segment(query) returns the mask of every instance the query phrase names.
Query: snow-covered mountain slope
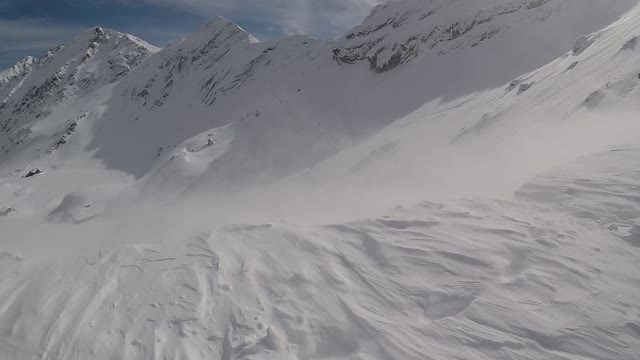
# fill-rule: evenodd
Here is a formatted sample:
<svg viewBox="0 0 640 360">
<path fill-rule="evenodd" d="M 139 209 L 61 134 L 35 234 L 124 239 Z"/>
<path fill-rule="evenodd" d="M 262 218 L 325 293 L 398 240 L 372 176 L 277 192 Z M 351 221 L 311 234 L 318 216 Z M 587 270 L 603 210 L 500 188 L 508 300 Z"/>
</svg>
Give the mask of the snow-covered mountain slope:
<svg viewBox="0 0 640 360">
<path fill-rule="evenodd" d="M 0 164 L 0 251 L 0 356 L 12 359 L 490 359 L 635 360 L 640 349 L 639 233 L 640 97 L 640 8 L 631 1 L 403 1 L 380 7 L 343 39 L 327 42 L 299 36 L 262 44 L 228 20 L 218 19 L 194 35 L 157 52 L 114 81 L 105 75 L 86 96 L 72 91 L 67 99 L 43 98 L 49 112 L 37 120 L 25 115 L 18 119 L 34 133 Z M 434 35 L 386 68 L 376 68 L 382 58 L 392 60 L 412 36 L 435 31 Z M 27 83 L 38 68 L 39 59 L 30 70 L 12 71 L 10 77 Z M 344 54 L 361 54 L 346 62 Z M 478 42 L 487 31 L 496 33 Z"/>
<path fill-rule="evenodd" d="M 40 246 L 39 251 L 4 252 L 0 263 L 6 276 L 0 282 L 2 349 L 11 359 L 59 358 L 188 359 L 452 359 L 635 359 L 640 345 L 640 323 L 637 234 L 639 150 L 635 147 L 599 154 L 532 181 L 520 190 L 518 201 L 467 200 L 427 202 L 398 209 L 373 219 L 331 226 L 303 226 L 277 222 L 220 226 L 192 223 L 184 217 L 177 224 L 174 210 L 110 218 L 115 223 L 91 222 L 75 225 L 73 229 L 48 228 L 45 244 L 38 236 L 44 228 L 18 232 L 13 249 Z M 35 260 L 61 246 L 74 249 L 73 254 L 61 253 L 55 263 Z M 171 234 L 131 226 L 131 220 L 152 228 L 163 222 L 173 223 Z M 7 229 L 27 224 L 11 223 Z M 214 214 L 206 219 L 216 223 Z"/>
<path fill-rule="evenodd" d="M 494 47 L 503 51 L 510 45 L 519 44 L 521 57 L 532 49 L 545 48 L 544 53 L 518 59 L 522 62 L 540 66 L 540 59 L 550 61 L 554 51 L 563 51 L 562 46 L 573 39 L 574 32 L 584 30 L 591 25 L 599 29 L 609 24 L 621 11 L 628 10 L 632 1 L 612 2 L 571 0 L 567 1 L 542 0 L 480 1 L 412 0 L 396 4 L 390 3 L 377 6 L 363 23 L 350 31 L 334 50 L 336 59 L 347 64 L 366 60 L 372 69 L 378 72 L 388 71 L 425 53 L 441 55 L 471 47 L 476 47 L 498 35 L 502 41 L 502 48 Z M 555 39 L 550 39 L 545 33 L 551 29 L 555 32 Z M 516 41 L 504 42 L 505 38 Z"/>
<path fill-rule="evenodd" d="M 55 140 L 87 113 L 64 114 L 65 118 L 57 116 L 61 109 L 76 101 L 84 103 L 99 90 L 108 85 L 114 84 L 158 49 L 135 37 L 110 30 L 97 27 L 85 31 L 76 37 L 71 43 L 57 47 L 38 59 L 28 57 L 10 69 L 0 74 L 0 128 L 2 132 L 0 139 L 1 146 L 0 159 L 4 161 L 13 156 L 29 142 L 40 148 L 38 152 L 44 153 L 56 146 Z M 90 107 L 83 104 L 85 113 Z M 31 152 L 26 158 L 35 156 Z"/>
<path fill-rule="evenodd" d="M 82 146 L 108 167 L 140 177 L 153 167 L 159 155 L 195 136 L 205 137 L 209 130 L 230 124 L 235 135 L 229 150 L 208 165 L 210 169 L 201 181 L 209 183 L 261 182 L 291 174 L 335 153 L 353 140 L 369 134 L 438 97 L 452 98 L 500 84 L 543 65 L 564 52 L 578 36 L 598 30 L 613 21 L 632 5 L 636 0 L 544 1 L 501 0 L 467 1 L 422 1 L 393 3 L 375 8 L 366 20 L 343 38 L 329 43 L 301 36 L 261 43 L 228 20 L 218 19 L 190 37 L 169 46 L 151 57 L 135 70 L 127 72 L 156 49 L 128 35 L 106 31 L 104 47 L 99 40 L 102 29 L 89 30 L 69 45 L 40 60 L 26 82 L 2 88 L 13 93 L 0 116 L 8 132 L 0 142 L 8 153 L 21 146 L 23 154 L 12 166 L 20 169 L 36 152 L 49 150 L 80 117 L 89 113 L 86 106 L 58 108 L 55 121 L 48 118 L 62 98 L 87 94 L 95 98 L 96 90 L 121 78 L 112 92 L 102 91 L 106 112 L 92 112 L 90 120 L 97 119 Z M 379 75 L 380 68 L 369 69 L 372 58 L 387 70 L 391 69 L 382 58 L 401 57 L 403 65 Z M 39 136 L 48 137 L 51 144 L 43 145 L 39 141 L 24 145 Z M 60 167 L 64 161 L 57 158 L 45 161 Z M 49 124 L 45 133 L 34 122 Z M 411 42 L 423 37 L 427 39 L 414 46 Z"/>
<path fill-rule="evenodd" d="M 365 23 L 341 39 L 331 42 L 319 41 L 300 36 L 260 44 L 236 25 L 224 19 L 214 21 L 198 33 L 161 51 L 119 84 L 109 104 L 109 114 L 97 125 L 91 147 L 107 166 L 141 176 L 152 166 L 160 149 L 178 146 L 185 140 L 214 128 L 233 123 L 236 136 L 229 151 L 211 164 L 210 182 L 229 182 L 235 184 L 240 180 L 277 178 L 301 169 L 336 152 L 353 139 L 372 132 L 439 96 L 454 97 L 504 83 L 521 74 L 541 66 L 567 51 L 578 36 L 599 30 L 616 19 L 636 1 L 545 1 L 534 7 L 526 1 L 449 2 L 409 1 L 375 9 Z M 393 57 L 393 49 L 406 47 L 406 39 L 452 28 L 467 22 L 473 23 L 464 35 L 439 41 L 437 45 L 427 42 L 412 50 L 411 62 L 381 75 L 369 69 L 369 61 L 344 60 L 352 52 L 376 44 L 368 53 L 384 49 L 378 56 Z M 486 31 L 496 32 L 493 37 L 473 46 Z M 425 11 L 437 11 L 434 16 L 421 19 Z M 147 135 L 151 126 L 155 129 L 153 138 Z"/>
<path fill-rule="evenodd" d="M 635 45 L 640 34 L 640 22 L 635 11 L 618 22 L 604 29 L 578 38 L 570 51 L 540 69 L 518 76 L 505 85 L 470 94 L 451 101 L 444 99 L 433 100 L 359 144 L 297 175 L 304 182 L 333 183 L 336 188 L 352 186 L 357 197 L 376 189 L 397 200 L 405 195 L 407 202 L 419 192 L 425 197 L 478 195 L 493 196 L 508 196 L 519 186 L 537 173 L 592 152 L 603 151 L 616 144 L 635 143 L 640 124 L 636 121 L 639 108 L 637 103 L 640 80 L 640 56 Z"/>
<path fill-rule="evenodd" d="M 10 84 L 9 83 L 22 80 L 30 71 L 32 66 L 36 59 L 30 56 L 28 56 L 14 65 L 10 68 L 1 72 L 0 73 L 0 84 L 4 92 L 12 90 L 17 86 L 12 86 L 6 84 Z M 3 100 L 9 95 L 7 94 L 2 96 Z"/>
</svg>

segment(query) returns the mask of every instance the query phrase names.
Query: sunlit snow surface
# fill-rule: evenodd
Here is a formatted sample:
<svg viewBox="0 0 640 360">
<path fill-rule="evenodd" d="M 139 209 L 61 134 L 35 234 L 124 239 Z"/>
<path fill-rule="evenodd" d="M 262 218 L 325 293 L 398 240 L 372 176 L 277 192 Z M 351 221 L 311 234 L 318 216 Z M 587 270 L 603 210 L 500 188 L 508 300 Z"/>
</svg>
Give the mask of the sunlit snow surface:
<svg viewBox="0 0 640 360">
<path fill-rule="evenodd" d="M 626 148 L 583 159 L 564 170 L 547 173 L 521 187 L 515 200 L 464 200 L 422 203 L 390 211 L 378 218 L 327 226 L 299 226 L 276 222 L 213 227 L 191 235 L 158 242 L 128 239 L 142 244 L 80 250 L 62 260 L 39 261 L 7 251 L 0 258 L 3 277 L 0 284 L 2 351 L 10 359 L 67 358 L 286 359 L 290 358 L 393 359 L 636 359 L 640 345 L 640 269 L 640 190 L 640 148 Z M 86 227 L 84 234 L 89 238 L 100 226 Z M 48 242 L 49 234 L 42 232 L 39 242 Z"/>
<path fill-rule="evenodd" d="M 189 91 L 202 68 L 183 74 L 153 67 L 173 59 L 180 65 L 182 51 L 196 51 L 209 34 L 239 39 L 234 52 L 260 53 L 256 40 L 220 19 L 196 35 L 159 52 L 118 33 L 107 33 L 137 56 L 151 56 L 114 84 L 106 58 L 116 62 L 130 59 L 117 46 L 100 48 L 65 79 L 93 79 L 81 83 L 97 87 L 86 96 L 68 92 L 62 103 L 45 96 L 45 105 L 21 112 L 21 125 L 32 130 L 0 164 L 0 359 L 256 359 L 330 359 L 637 360 L 640 353 L 640 100 L 640 11 L 636 8 L 608 28 L 579 38 L 561 58 L 510 81 L 452 95 L 433 99 L 437 86 L 417 109 L 393 109 L 383 114 L 404 114 L 368 130 L 366 137 L 340 139 L 332 152 L 295 151 L 338 136 L 350 120 L 332 118 L 314 128 L 316 122 L 344 111 L 360 121 L 385 106 L 385 102 L 358 109 L 397 90 L 401 95 L 416 90 L 398 86 L 436 60 L 439 67 L 464 55 L 488 65 L 500 43 L 464 47 L 464 37 L 446 58 L 427 53 L 385 74 L 377 75 L 364 64 L 339 65 L 319 55 L 325 69 L 306 75 L 305 85 L 320 82 L 315 90 L 272 77 L 268 69 L 287 69 L 278 65 L 260 72 L 215 109 L 229 116 L 237 104 L 240 118 L 206 119 L 207 111 Z M 248 171 L 234 162 L 250 159 L 266 160 L 289 149 L 286 159 L 299 158 L 295 166 L 284 166 L 265 178 L 237 179 L 236 187 L 218 182 Z M 326 83 L 343 77 L 355 89 L 376 83 L 389 85 L 325 111 L 322 107 L 345 94 L 338 90 L 316 101 Z M 21 78 L 31 59 L 3 75 L 16 91 L 0 88 L 8 100 L 34 79 Z M 335 44 L 301 44 L 309 40 L 296 36 L 276 45 L 318 55 Z M 137 98 L 149 79 L 165 79 L 170 72 L 174 86 L 184 89 L 162 97 L 167 84 L 149 85 L 147 95 Z M 252 94 L 265 93 L 264 83 L 279 84 L 267 91 L 297 105 L 275 105 L 277 97 L 256 100 Z M 517 1 L 513 4 L 560 11 L 557 1 Z M 359 29 L 375 25 L 384 10 L 403 20 L 403 12 L 380 7 Z M 167 100 L 164 108 L 148 109 L 146 96 Z M 255 161 L 254 168 L 282 165 L 282 157 L 270 162 Z M 514 18 L 534 27 L 541 24 L 515 13 Z M 42 122 L 26 115 L 46 109 Z M 386 38 L 390 45 L 412 28 Z M 285 61 L 287 53 L 275 51 L 273 60 Z M 78 63 L 69 49 L 69 67 Z M 309 69 L 304 61 L 292 68 Z M 252 106 L 264 104 L 259 115 Z M 406 2 L 408 10 L 421 2 Z M 36 168 L 44 172 L 26 178 Z"/>
</svg>

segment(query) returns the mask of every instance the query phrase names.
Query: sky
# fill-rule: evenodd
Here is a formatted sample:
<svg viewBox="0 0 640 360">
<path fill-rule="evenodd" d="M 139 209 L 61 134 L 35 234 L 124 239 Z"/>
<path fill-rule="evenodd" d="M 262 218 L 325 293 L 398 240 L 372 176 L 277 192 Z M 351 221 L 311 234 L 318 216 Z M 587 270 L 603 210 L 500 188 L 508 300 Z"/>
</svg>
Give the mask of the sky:
<svg viewBox="0 0 640 360">
<path fill-rule="evenodd" d="M 89 27 L 100 26 L 135 35 L 157 46 L 161 46 L 196 31 L 206 23 L 218 16 L 223 16 L 232 20 L 259 39 L 268 39 L 297 34 L 305 34 L 321 38 L 329 38 L 341 35 L 345 31 L 361 22 L 373 6 L 383 0 L 0 0 L 0 70 L 8 68 L 27 55 L 38 56 L 57 45 L 68 42 L 79 32 Z"/>
</svg>

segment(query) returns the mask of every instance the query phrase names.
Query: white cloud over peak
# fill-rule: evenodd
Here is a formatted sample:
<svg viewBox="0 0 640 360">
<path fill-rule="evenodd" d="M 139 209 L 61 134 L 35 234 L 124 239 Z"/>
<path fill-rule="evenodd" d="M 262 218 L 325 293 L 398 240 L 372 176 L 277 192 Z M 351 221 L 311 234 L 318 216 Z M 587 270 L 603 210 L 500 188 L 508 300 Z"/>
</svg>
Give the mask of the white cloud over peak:
<svg viewBox="0 0 640 360">
<path fill-rule="evenodd" d="M 248 21 L 253 25 L 269 27 L 282 34 L 307 34 L 319 36 L 332 36 L 337 35 L 358 24 L 369 12 L 373 6 L 384 0 L 126 0 L 129 2 L 142 3 L 159 6 L 169 6 L 192 12 L 204 17 L 225 16 L 241 23 Z"/>
</svg>

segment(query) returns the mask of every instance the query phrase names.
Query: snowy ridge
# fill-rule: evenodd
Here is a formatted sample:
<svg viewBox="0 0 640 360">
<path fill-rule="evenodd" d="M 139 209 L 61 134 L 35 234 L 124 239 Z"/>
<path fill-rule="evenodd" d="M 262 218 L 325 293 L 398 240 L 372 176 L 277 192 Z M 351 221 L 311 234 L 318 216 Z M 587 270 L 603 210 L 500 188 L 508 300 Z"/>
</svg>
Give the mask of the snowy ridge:
<svg viewBox="0 0 640 360">
<path fill-rule="evenodd" d="M 98 125 L 101 136 L 96 137 L 90 147 L 109 166 L 141 177 L 152 167 L 159 149 L 173 147 L 194 136 L 225 125 L 234 124 L 236 136 L 228 152 L 213 163 L 205 182 L 228 183 L 272 181 L 300 170 L 337 152 L 344 144 L 376 131 L 438 96 L 456 96 L 501 84 L 545 64 L 568 50 L 579 35 L 596 31 L 618 18 L 634 1 L 620 1 L 613 5 L 593 0 L 589 2 L 571 1 L 560 6 L 554 1 L 537 7 L 521 1 L 456 2 L 439 10 L 438 21 L 419 20 L 432 2 L 416 1 L 402 2 L 374 10 L 373 15 L 349 34 L 355 34 L 390 23 L 373 33 L 327 42 L 300 36 L 260 43 L 235 24 L 225 19 L 219 19 L 204 27 L 201 31 L 162 50 L 118 84 L 109 103 L 110 111 Z M 503 26 L 506 30 L 474 47 L 466 35 L 443 43 L 441 47 L 459 48 L 452 52 L 425 52 L 411 64 L 428 71 L 415 71 L 409 66 L 379 75 L 370 70 L 367 63 L 346 64 L 335 56 L 335 49 L 344 49 L 367 38 L 391 50 L 398 39 L 411 37 L 419 33 L 427 35 L 435 28 L 445 29 L 465 19 L 487 18 L 492 16 L 497 18 L 479 25 L 468 36 L 478 35 L 487 26 Z M 407 14 L 395 29 L 393 24 L 396 14 Z M 532 42 L 530 49 L 504 45 Z M 496 16 L 512 7 L 518 11 Z M 157 130 L 152 138 L 147 135 L 151 127 Z M 393 99 L 394 106 L 388 106 L 389 99 Z"/>
<path fill-rule="evenodd" d="M 575 16 L 582 11 L 585 2 L 550 0 L 469 1 L 425 0 L 412 0 L 396 4 L 390 3 L 377 6 L 362 24 L 348 33 L 343 41 L 333 49 L 335 59 L 340 62 L 349 64 L 361 61 L 367 61 L 372 69 L 378 72 L 386 72 L 417 57 L 422 53 L 430 53 L 442 55 L 469 47 L 475 47 L 499 34 L 532 23 L 543 22 L 550 17 Z M 609 4 L 596 1 L 589 1 L 589 5 L 598 8 L 602 13 L 613 12 Z M 543 27 L 538 26 L 529 30 L 536 32 L 543 31 Z M 613 6 L 627 6 L 623 2 Z M 559 37 L 565 36 L 564 32 L 558 32 Z"/>
<path fill-rule="evenodd" d="M 29 74 L 36 59 L 32 57 L 27 57 L 7 70 L 0 72 L 0 99 L 3 99 L 0 103 L 0 109 L 6 108 L 8 100 L 12 97 L 16 90 L 16 89 L 20 87 L 25 77 Z"/>
<path fill-rule="evenodd" d="M 38 59 L 30 59 L 30 66 L 35 74 L 21 86 L 22 90 L 13 95 L 13 103 L 40 101 L 49 96 L 58 95 L 62 99 L 70 97 L 81 91 L 88 93 L 106 84 L 114 82 L 127 73 L 130 67 L 135 67 L 146 57 L 158 49 L 132 36 L 97 27 L 83 32 L 69 44 L 60 46 L 50 51 L 44 56 Z M 104 61 L 104 65 L 97 65 Z M 34 90 L 40 94 L 33 94 Z"/>
<path fill-rule="evenodd" d="M 141 72 L 145 69 L 153 69 L 152 77 L 146 79 L 144 86 L 132 84 L 133 89 L 125 91 L 125 96 L 131 95 L 131 99 L 141 103 L 144 108 L 148 105 L 152 108 L 161 107 L 164 103 L 164 99 L 170 96 L 174 83 L 174 77 L 184 73 L 201 71 L 210 69 L 215 66 L 220 70 L 224 69 L 226 59 L 227 63 L 232 59 L 244 58 L 247 56 L 238 56 L 238 47 L 243 44 L 259 43 L 256 39 L 229 20 L 223 18 L 219 18 L 209 23 L 200 31 L 190 37 L 177 42 L 164 49 L 144 66 Z M 203 88 L 202 101 L 211 104 L 215 101 L 215 87 L 216 83 L 214 76 L 205 81 Z M 235 79 L 234 84 L 242 80 Z"/>
<path fill-rule="evenodd" d="M 97 27 L 82 32 L 70 43 L 51 50 L 41 58 L 28 58 L 4 73 L 15 75 L 4 75 L 5 81 L 0 81 L 0 94 L 4 98 L 0 106 L 0 129 L 2 129 L 0 158 L 5 158 L 31 139 L 40 136 L 50 136 L 53 134 L 34 134 L 33 125 L 40 121 L 44 122 L 61 104 L 72 102 L 80 98 L 90 97 L 94 92 L 105 86 L 116 82 L 158 49 L 135 37 L 110 30 Z M 55 122 L 66 121 L 71 119 L 58 120 L 48 119 L 46 127 L 56 131 L 64 131 L 55 127 Z M 67 127 L 69 123 L 63 123 L 58 126 Z"/>
<path fill-rule="evenodd" d="M 13 80 L 18 77 L 22 77 L 26 75 L 30 71 L 31 67 L 36 60 L 34 57 L 28 56 L 14 65 L 10 68 L 4 71 L 0 72 L 0 84 L 4 85 L 5 84 Z"/>
</svg>

